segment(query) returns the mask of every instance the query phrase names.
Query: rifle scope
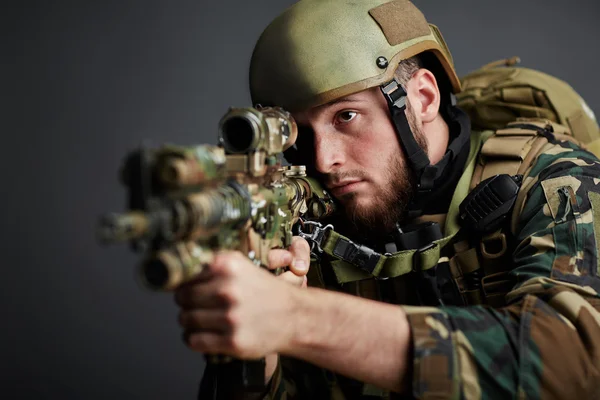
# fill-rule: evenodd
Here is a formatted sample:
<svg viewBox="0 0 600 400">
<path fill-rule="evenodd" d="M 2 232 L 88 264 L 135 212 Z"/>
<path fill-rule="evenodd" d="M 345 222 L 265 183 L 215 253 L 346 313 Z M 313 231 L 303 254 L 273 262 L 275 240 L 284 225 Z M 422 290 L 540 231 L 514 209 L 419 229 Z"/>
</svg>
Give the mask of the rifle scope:
<svg viewBox="0 0 600 400">
<path fill-rule="evenodd" d="M 266 151 L 270 156 L 282 152 L 294 144 L 297 136 L 297 125 L 289 113 L 280 108 L 265 107 L 260 109 L 252 108 L 231 108 L 227 114 L 222 118 L 219 124 L 219 141 L 227 154 L 247 154 L 257 151 Z"/>
</svg>

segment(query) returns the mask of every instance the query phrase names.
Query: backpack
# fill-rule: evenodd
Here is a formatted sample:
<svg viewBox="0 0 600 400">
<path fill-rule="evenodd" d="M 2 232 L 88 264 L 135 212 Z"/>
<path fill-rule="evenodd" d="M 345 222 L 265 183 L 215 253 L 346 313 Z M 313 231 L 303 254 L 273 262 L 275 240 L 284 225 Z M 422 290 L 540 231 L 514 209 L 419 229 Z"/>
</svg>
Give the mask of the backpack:
<svg viewBox="0 0 600 400">
<path fill-rule="evenodd" d="M 567 128 L 574 139 L 585 148 L 600 157 L 600 128 L 593 112 L 580 95 L 568 84 L 562 80 L 537 70 L 514 66 L 521 61 L 517 56 L 509 59 L 493 62 L 460 78 L 464 90 L 457 95 L 457 105 L 471 117 L 473 130 L 497 130 L 505 127 L 519 118 L 547 120 L 562 125 Z"/>
</svg>

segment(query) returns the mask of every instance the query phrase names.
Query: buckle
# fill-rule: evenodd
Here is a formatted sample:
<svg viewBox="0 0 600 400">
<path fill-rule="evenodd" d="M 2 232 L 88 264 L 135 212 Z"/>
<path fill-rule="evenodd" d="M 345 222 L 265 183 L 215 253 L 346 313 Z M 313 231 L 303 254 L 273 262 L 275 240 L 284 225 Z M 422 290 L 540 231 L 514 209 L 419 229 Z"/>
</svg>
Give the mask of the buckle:
<svg viewBox="0 0 600 400">
<path fill-rule="evenodd" d="M 301 237 L 307 241 L 310 246 L 311 254 L 318 255 L 323 254 L 322 244 L 325 234 L 329 230 L 333 230 L 333 225 L 329 224 L 324 227 L 321 223 L 313 221 L 304 221 L 300 220 L 300 224 L 297 227 L 296 231 L 296 235 Z M 305 232 L 301 229 L 306 226 L 312 227 L 311 232 Z"/>
<path fill-rule="evenodd" d="M 375 268 L 382 255 L 365 246 L 357 244 L 349 240 L 340 238 L 337 242 L 333 251 L 334 255 L 366 271 L 372 275 Z"/>
<path fill-rule="evenodd" d="M 435 247 L 436 245 L 435 243 L 431 243 L 421 248 L 417 249 L 413 255 L 412 262 L 412 272 L 417 272 L 421 273 L 423 272 L 422 267 L 420 260 L 420 254 Z"/>
<path fill-rule="evenodd" d="M 406 99 L 407 93 L 395 79 L 381 86 L 381 90 L 385 97 L 388 103 L 399 109 L 402 109 L 406 107 Z"/>
</svg>

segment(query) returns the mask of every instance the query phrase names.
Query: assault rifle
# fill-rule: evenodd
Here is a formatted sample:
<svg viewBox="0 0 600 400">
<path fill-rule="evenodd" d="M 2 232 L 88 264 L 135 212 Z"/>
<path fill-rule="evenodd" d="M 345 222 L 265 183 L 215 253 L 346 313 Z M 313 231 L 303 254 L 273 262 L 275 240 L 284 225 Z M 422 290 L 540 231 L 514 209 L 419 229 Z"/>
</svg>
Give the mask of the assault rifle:
<svg viewBox="0 0 600 400">
<path fill-rule="evenodd" d="M 104 215 L 100 220 L 98 235 L 102 243 L 129 242 L 133 250 L 144 254 L 139 267 L 141 281 L 152 290 L 169 291 L 197 276 L 212 259 L 215 252 L 222 249 L 239 250 L 258 266 L 266 267 L 268 250 L 290 247 L 294 228 L 305 221 L 323 219 L 335 211 L 333 200 L 317 181 L 306 176 L 305 166 L 282 166 L 282 152 L 293 145 L 297 136 L 297 127 L 291 115 L 281 108 L 261 107 L 257 108 L 231 108 L 219 122 L 219 146 L 203 145 L 185 147 L 168 145 L 153 149 L 142 148 L 127 154 L 120 178 L 128 190 L 128 209 L 126 213 Z M 212 384 L 201 389 L 201 398 L 217 397 L 217 387 L 233 390 L 231 371 L 238 375 L 238 386 L 250 390 L 264 386 L 264 361 L 251 368 L 252 362 L 235 361 L 225 357 L 208 357 L 206 374 L 213 374 Z M 218 384 L 223 375 L 228 375 L 226 385 Z"/>
</svg>

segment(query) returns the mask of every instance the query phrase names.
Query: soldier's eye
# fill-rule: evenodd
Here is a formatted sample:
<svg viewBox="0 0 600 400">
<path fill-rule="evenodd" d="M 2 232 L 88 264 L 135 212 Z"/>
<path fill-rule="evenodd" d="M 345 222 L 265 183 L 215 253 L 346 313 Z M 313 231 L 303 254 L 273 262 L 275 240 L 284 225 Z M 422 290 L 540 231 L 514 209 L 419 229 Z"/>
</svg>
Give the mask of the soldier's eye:
<svg viewBox="0 0 600 400">
<path fill-rule="evenodd" d="M 351 121 L 356 117 L 357 113 L 353 111 L 341 111 L 337 116 L 337 120 L 341 123 L 347 123 Z"/>
</svg>

